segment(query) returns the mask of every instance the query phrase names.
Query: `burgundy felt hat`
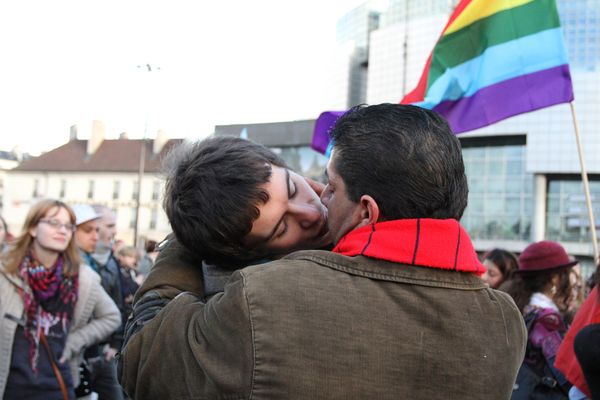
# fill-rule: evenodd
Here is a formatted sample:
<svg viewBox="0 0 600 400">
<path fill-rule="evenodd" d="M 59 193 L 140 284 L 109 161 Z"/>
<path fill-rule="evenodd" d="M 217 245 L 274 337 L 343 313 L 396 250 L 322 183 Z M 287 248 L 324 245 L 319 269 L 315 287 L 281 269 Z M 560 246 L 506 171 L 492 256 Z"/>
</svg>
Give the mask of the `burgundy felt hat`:
<svg viewBox="0 0 600 400">
<path fill-rule="evenodd" d="M 571 267 L 579 262 L 569 257 L 562 245 L 556 242 L 550 241 L 541 241 L 532 244 L 525 248 L 519 257 L 519 269 L 515 272 L 525 274 L 541 272 Z"/>
</svg>

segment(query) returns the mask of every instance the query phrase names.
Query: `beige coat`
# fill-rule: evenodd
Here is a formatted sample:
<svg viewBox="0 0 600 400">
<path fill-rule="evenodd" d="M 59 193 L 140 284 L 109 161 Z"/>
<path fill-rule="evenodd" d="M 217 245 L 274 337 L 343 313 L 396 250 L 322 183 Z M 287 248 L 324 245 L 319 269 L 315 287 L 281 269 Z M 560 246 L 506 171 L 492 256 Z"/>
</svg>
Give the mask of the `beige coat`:
<svg viewBox="0 0 600 400">
<path fill-rule="evenodd" d="M 129 340 L 122 352 L 122 386 L 135 399 L 417 399 L 503 400 L 510 398 L 514 382 L 525 352 L 526 332 L 521 314 L 509 296 L 489 288 L 474 274 L 411 266 L 357 256 L 353 257 L 322 251 L 302 251 L 272 263 L 255 266 L 234 272 L 222 293 L 216 295 L 205 303 L 192 293 L 181 293 Z M 184 281 L 180 275 L 170 281 Z"/>
<path fill-rule="evenodd" d="M 79 277 L 78 299 L 76 304 L 72 324 L 66 342 L 64 351 L 69 360 L 74 386 L 79 384 L 78 366 L 82 361 L 85 348 L 106 338 L 119 327 L 122 318 L 117 307 L 101 286 L 99 276 L 85 264 L 80 264 Z M 10 368 L 10 363 L 12 356 L 13 342 L 18 320 L 24 316 L 24 304 L 17 288 L 27 284 L 18 276 L 5 273 L 3 266 L 0 262 L 0 399 L 3 396 Z"/>
</svg>

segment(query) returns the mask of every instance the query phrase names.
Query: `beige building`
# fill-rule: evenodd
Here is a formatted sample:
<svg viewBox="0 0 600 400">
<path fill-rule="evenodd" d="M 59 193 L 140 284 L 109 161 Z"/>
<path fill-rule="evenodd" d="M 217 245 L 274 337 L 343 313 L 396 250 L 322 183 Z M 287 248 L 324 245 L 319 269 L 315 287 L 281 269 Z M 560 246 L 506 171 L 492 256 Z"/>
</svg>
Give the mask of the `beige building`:
<svg viewBox="0 0 600 400">
<path fill-rule="evenodd" d="M 0 215 L 3 215 L 4 201 L 4 189 L 6 178 L 7 172 L 12 169 L 16 167 L 22 159 L 22 155 L 15 151 L 10 152 L 4 151 L 0 151 Z"/>
<path fill-rule="evenodd" d="M 181 141 L 180 139 L 168 139 L 160 130 L 155 140 L 129 140 L 124 134 L 119 140 L 105 140 L 102 124 L 95 123 L 91 138 L 87 140 L 80 140 L 73 138 L 66 144 L 37 157 L 25 161 L 15 168 L 5 172 L 4 183 L 4 205 L 3 214 L 11 232 L 18 233 L 31 205 L 43 198 L 56 198 L 71 204 L 77 203 L 102 204 L 114 210 L 117 216 L 117 239 L 122 239 L 128 244 L 134 243 L 138 190 L 141 190 L 138 224 L 138 238 L 143 242 L 150 239 L 160 241 L 171 231 L 168 220 L 161 207 L 163 188 L 163 181 L 160 174 L 161 160 L 171 146 Z M 143 145 L 144 147 L 144 172 L 141 189 L 138 184 L 140 160 Z"/>
</svg>

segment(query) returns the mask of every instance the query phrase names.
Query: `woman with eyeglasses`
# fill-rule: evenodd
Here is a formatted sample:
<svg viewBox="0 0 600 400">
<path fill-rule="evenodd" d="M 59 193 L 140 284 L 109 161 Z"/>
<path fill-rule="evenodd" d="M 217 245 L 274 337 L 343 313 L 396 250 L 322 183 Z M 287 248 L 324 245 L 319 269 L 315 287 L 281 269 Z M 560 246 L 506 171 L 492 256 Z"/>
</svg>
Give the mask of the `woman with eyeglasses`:
<svg viewBox="0 0 600 400">
<path fill-rule="evenodd" d="M 67 204 L 54 200 L 43 200 L 33 206 L 27 215 L 21 235 L 15 240 L 13 248 L 3 258 L 0 267 L 0 399 L 75 399 L 74 389 L 79 381 L 78 367 L 82 360 L 82 351 L 88 346 L 106 337 L 121 324 L 119 311 L 114 303 L 101 287 L 99 276 L 86 265 L 81 263 L 73 237 L 75 226 L 75 215 Z"/>
</svg>

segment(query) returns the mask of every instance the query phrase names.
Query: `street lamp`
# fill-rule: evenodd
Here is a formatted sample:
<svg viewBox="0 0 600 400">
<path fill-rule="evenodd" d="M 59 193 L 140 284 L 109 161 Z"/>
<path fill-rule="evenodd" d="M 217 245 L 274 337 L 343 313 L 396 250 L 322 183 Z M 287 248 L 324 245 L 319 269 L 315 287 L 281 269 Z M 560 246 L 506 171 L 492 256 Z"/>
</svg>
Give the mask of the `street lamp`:
<svg viewBox="0 0 600 400">
<path fill-rule="evenodd" d="M 137 248 L 138 244 L 139 219 L 142 182 L 144 174 L 146 153 L 146 142 L 148 127 L 148 108 L 146 104 L 146 111 L 143 137 L 141 141 L 141 145 L 139 162 L 138 177 L 138 186 L 136 195 L 135 206 L 134 236 L 134 247 Z M 161 68 L 148 64 L 144 65 L 138 65 L 137 68 L 143 71 L 151 72 L 159 70 Z"/>
</svg>

